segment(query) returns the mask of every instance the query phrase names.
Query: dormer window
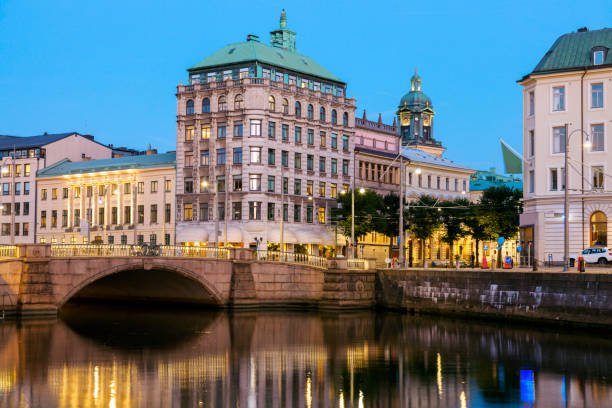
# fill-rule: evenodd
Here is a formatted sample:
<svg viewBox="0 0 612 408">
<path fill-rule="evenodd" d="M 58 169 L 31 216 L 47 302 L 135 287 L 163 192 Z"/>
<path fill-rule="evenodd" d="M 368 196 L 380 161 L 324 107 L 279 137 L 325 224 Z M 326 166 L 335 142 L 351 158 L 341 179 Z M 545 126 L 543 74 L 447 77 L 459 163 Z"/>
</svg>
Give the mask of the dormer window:
<svg viewBox="0 0 612 408">
<path fill-rule="evenodd" d="M 605 47 L 601 46 L 597 46 L 592 48 L 592 61 L 593 65 L 601 65 L 605 63 L 607 57 L 607 53 L 608 49 Z"/>
</svg>

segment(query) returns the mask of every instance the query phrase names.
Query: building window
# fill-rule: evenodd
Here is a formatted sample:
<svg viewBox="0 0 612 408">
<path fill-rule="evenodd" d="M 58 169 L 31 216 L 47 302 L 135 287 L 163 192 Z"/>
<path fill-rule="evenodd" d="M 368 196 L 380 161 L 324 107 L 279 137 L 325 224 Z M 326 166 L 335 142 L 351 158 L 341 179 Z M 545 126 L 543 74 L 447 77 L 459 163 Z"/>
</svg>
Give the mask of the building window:
<svg viewBox="0 0 612 408">
<path fill-rule="evenodd" d="M 261 137 L 261 120 L 257 119 L 255 120 L 251 120 L 250 123 L 250 136 L 253 137 Z"/>
<path fill-rule="evenodd" d="M 301 105 L 299 101 L 296 101 L 295 104 L 295 115 L 297 118 L 301 117 Z"/>
<path fill-rule="evenodd" d="M 28 236 L 29 234 L 29 223 L 22 223 L 22 235 L 24 236 Z"/>
<path fill-rule="evenodd" d="M 535 111 L 535 95 L 534 91 L 530 91 L 529 94 L 529 116 L 533 116 Z"/>
<path fill-rule="evenodd" d="M 236 175 L 234 176 L 233 177 L 233 183 L 234 191 L 242 191 L 242 186 L 243 188 L 242 181 L 242 175 Z"/>
<path fill-rule="evenodd" d="M 151 204 L 150 211 L 150 223 L 152 224 L 156 224 L 157 222 L 157 204 Z"/>
<path fill-rule="evenodd" d="M 343 160 L 342 169 L 343 176 L 348 176 L 349 174 L 349 160 Z"/>
<path fill-rule="evenodd" d="M 593 166 L 592 169 L 592 188 L 595 189 L 604 189 L 604 170 L 603 166 Z"/>
<path fill-rule="evenodd" d="M 187 193 L 193 193 L 193 179 L 191 178 L 185 178 L 184 181 L 184 192 Z"/>
<path fill-rule="evenodd" d="M 288 151 L 283 150 L 281 153 L 281 163 L 283 167 L 288 167 Z"/>
<path fill-rule="evenodd" d="M 202 113 L 209 113 L 210 111 L 210 102 L 209 98 L 204 98 L 202 102 Z"/>
<path fill-rule="evenodd" d="M 301 179 L 295 179 L 294 182 L 294 194 L 297 195 L 301 195 Z"/>
<path fill-rule="evenodd" d="M 139 245 L 143 245 L 144 243 L 144 235 L 137 235 L 137 244 Z"/>
<path fill-rule="evenodd" d="M 217 127 L 217 138 L 220 139 L 225 139 L 226 137 L 226 125 L 224 122 L 223 124 L 219 124 Z"/>
<path fill-rule="evenodd" d="M 268 107 L 269 111 L 274 112 L 275 110 L 275 99 L 271 94 L 268 99 Z"/>
<path fill-rule="evenodd" d="M 287 177 L 283 177 L 282 182 L 282 190 L 283 194 L 288 194 L 288 179 Z"/>
<path fill-rule="evenodd" d="M 307 118 L 310 120 L 314 119 L 313 118 L 313 108 L 312 104 L 309 104 L 307 108 Z"/>
<path fill-rule="evenodd" d="M 242 149 L 241 147 L 239 148 L 234 148 L 233 151 L 233 164 L 235 165 L 242 164 Z"/>
<path fill-rule="evenodd" d="M 252 220 L 261 220 L 261 207 L 262 203 L 260 202 L 256 202 L 250 201 L 249 204 L 249 219 Z"/>
<path fill-rule="evenodd" d="M 47 198 L 47 189 L 42 189 L 41 192 L 41 200 L 46 200 Z M 3 190 L 5 185 L 7 190 L 8 190 L 8 185 L 7 183 L 6 183 L 3 184 Z M 8 193 L 8 191 L 5 194 L 3 191 L 3 195 L 7 195 Z"/>
<path fill-rule="evenodd" d="M 337 198 L 337 184 L 335 183 L 331 183 L 331 187 L 330 194 L 331 198 Z"/>
<path fill-rule="evenodd" d="M 57 189 L 58 188 L 52 188 L 52 200 L 56 200 L 58 198 Z M 104 191 L 104 186 L 100 186 L 102 187 L 102 191 Z M 101 195 L 105 195 L 103 194 L 98 194 Z"/>
<path fill-rule="evenodd" d="M 282 104 L 283 113 L 286 114 L 288 114 L 288 101 L 287 99 L 283 99 Z"/>
<path fill-rule="evenodd" d="M 337 111 L 334 109 L 332 109 L 331 114 L 331 123 L 334 125 L 338 124 L 337 123 Z"/>
<path fill-rule="evenodd" d="M 125 206 L 124 209 L 124 224 L 131 224 L 131 206 Z"/>
<path fill-rule="evenodd" d="M 111 206 L 111 224 L 115 225 L 117 224 L 118 216 L 117 211 L 117 207 L 113 206 L 112 208 Z"/>
<path fill-rule="evenodd" d="M 590 246 L 607 246 L 607 218 L 605 214 L 600 211 L 596 211 L 591 215 L 590 220 Z"/>
<path fill-rule="evenodd" d="M 306 222 L 309 223 L 313 223 L 313 207 L 311 206 L 307 206 L 306 209 Z"/>
<path fill-rule="evenodd" d="M 157 193 L 158 191 L 158 182 L 157 180 L 153 180 L 150 185 L 151 193 Z"/>
<path fill-rule="evenodd" d="M 295 169 L 301 169 L 301 153 L 296 153 L 298 152 L 294 153 L 294 165 Z"/>
<path fill-rule="evenodd" d="M 267 220 L 274 221 L 275 219 L 275 203 L 269 202 L 267 205 Z"/>
<path fill-rule="evenodd" d="M 298 204 L 294 205 L 294 222 L 298 223 L 301 222 L 301 205 L 296 205 Z"/>
<path fill-rule="evenodd" d="M 564 153 L 566 145 L 566 128 L 563 126 L 559 127 L 553 127 L 553 153 Z"/>
<path fill-rule="evenodd" d="M 21 195 L 21 184 L 22 183 L 19 182 L 15 183 L 15 195 Z"/>
<path fill-rule="evenodd" d="M 218 111 L 226 111 L 227 109 L 227 103 L 225 95 L 218 98 Z"/>
<path fill-rule="evenodd" d="M 313 171 L 314 161 L 314 156 L 309 154 L 308 156 L 307 154 L 307 170 L 309 171 Z"/>
<path fill-rule="evenodd" d="M 144 192 L 144 182 L 138 182 L 137 187 L 137 193 L 139 194 L 143 194 Z"/>
<path fill-rule="evenodd" d="M 592 148 L 591 146 L 592 151 L 604 151 L 605 146 L 604 145 L 604 125 L 602 124 L 591 125 L 592 144 Z"/>
<path fill-rule="evenodd" d="M 184 167 L 193 167 L 193 152 L 185 152 L 184 159 Z"/>
<path fill-rule="evenodd" d="M 603 83 L 596 83 L 591 85 L 591 107 L 594 108 L 602 108 L 603 106 Z"/>
<path fill-rule="evenodd" d="M 326 171 L 326 158 L 322 156 L 319 159 L 319 171 L 323 173 Z"/>
<path fill-rule="evenodd" d="M 193 217 L 193 204 L 191 203 L 185 203 L 184 206 L 184 215 L 183 220 L 186 221 L 192 221 Z M 142 206 L 139 206 L 139 219 L 140 217 L 140 207 Z"/>
<path fill-rule="evenodd" d="M 349 150 L 349 139 L 347 135 L 343 135 L 342 138 L 342 148 L 344 152 L 348 152 Z"/>
<path fill-rule="evenodd" d="M 121 234 L 120 241 L 121 245 L 127 245 L 127 235 L 123 234 L 122 236 Z"/>
<path fill-rule="evenodd" d="M 324 182 L 319 182 L 318 196 L 321 197 L 325 197 L 326 183 Z"/>
<path fill-rule="evenodd" d="M 189 141 L 193 140 L 194 129 L 193 126 L 187 126 L 185 129 L 185 141 Z"/>
<path fill-rule="evenodd" d="M 271 139 L 275 139 L 275 122 L 270 122 L 272 121 L 268 122 L 268 137 Z"/>
<path fill-rule="evenodd" d="M 275 176 L 268 176 L 268 192 L 275 192 Z"/>
<path fill-rule="evenodd" d="M 307 132 L 307 143 L 309 146 L 313 146 L 314 144 L 314 130 L 312 129 L 308 129 Z"/>
<path fill-rule="evenodd" d="M 324 107 L 321 107 L 320 110 L 320 121 L 325 122 L 326 120 L 326 112 Z"/>
<path fill-rule="evenodd" d="M 239 138 L 243 137 L 243 125 L 242 121 L 237 121 L 235 122 L 234 123 L 234 137 Z"/>
<path fill-rule="evenodd" d="M 221 149 L 218 149 L 217 152 L 217 165 L 225 165 L 225 148 Z"/>
<path fill-rule="evenodd" d="M 331 160 L 331 174 L 337 174 L 337 159 L 333 158 Z"/>
<path fill-rule="evenodd" d="M 245 108 L 244 107 L 243 95 L 239 94 L 235 96 L 234 105 L 234 110 L 237 110 Z"/>
<path fill-rule="evenodd" d="M 529 193 L 534 193 L 535 187 L 535 180 L 534 171 L 532 170 L 530 171 L 529 172 Z"/>
<path fill-rule="evenodd" d="M 98 225 L 104 225 L 105 223 L 104 219 L 105 217 L 105 213 L 104 208 L 99 208 L 98 211 Z M 52 214 L 52 225 L 53 223 L 53 212 Z"/>
<path fill-rule="evenodd" d="M 268 165 L 275 165 L 275 149 L 268 148 Z"/>
<path fill-rule="evenodd" d="M 261 162 L 261 155 L 262 147 L 252 147 L 254 146 L 250 147 L 250 163 L 253 164 L 260 164 Z"/>
<path fill-rule="evenodd" d="M 324 132 L 320 132 L 320 147 L 326 148 L 326 133 Z"/>
<path fill-rule="evenodd" d="M 42 228 L 46 228 L 46 215 L 47 213 L 44 209 L 42 212 L 41 210 L 40 227 Z"/>
<path fill-rule="evenodd" d="M 164 222 L 166 223 L 170 223 L 171 221 L 171 205 L 170 203 L 166 203 L 165 206 L 165 218 Z"/>
<path fill-rule="evenodd" d="M 209 207 L 208 203 L 200 203 L 199 216 L 199 220 L 202 221 L 209 221 Z"/>
<path fill-rule="evenodd" d="M 331 148 L 333 149 L 337 149 L 337 134 L 333 133 L 331 133 Z"/>
<path fill-rule="evenodd" d="M 138 205 L 137 208 L 137 223 L 140 224 L 144 224 L 144 205 Z"/>
<path fill-rule="evenodd" d="M 301 139 L 301 127 L 296 126 L 295 129 L 294 135 L 295 139 L 295 143 L 297 144 L 301 144 L 302 140 Z"/>
<path fill-rule="evenodd" d="M 564 111 L 565 109 L 565 88 L 563 87 L 553 87 L 553 111 Z"/>
<path fill-rule="evenodd" d="M 172 181 L 170 180 L 165 180 L 164 183 L 165 187 L 165 192 L 171 192 L 172 186 Z"/>
<path fill-rule="evenodd" d="M 232 205 L 232 219 L 235 220 L 241 220 L 242 218 L 242 206 L 241 202 L 233 202 Z"/>
<path fill-rule="evenodd" d="M 201 130 L 201 139 L 210 139 L 211 131 L 211 129 L 210 125 L 202 125 Z"/>
<path fill-rule="evenodd" d="M 550 191 L 556 191 L 565 189 L 565 174 L 563 168 L 558 169 L 554 168 L 550 170 Z"/>
<path fill-rule="evenodd" d="M 605 54 L 604 50 L 597 50 L 593 52 L 593 65 L 600 65 L 604 63 L 605 55 Z"/>
<path fill-rule="evenodd" d="M 225 176 L 217 176 L 217 192 L 225 192 Z"/>
<path fill-rule="evenodd" d="M 283 124 L 282 127 L 282 141 L 288 141 L 289 126 L 287 124 Z"/>
<path fill-rule="evenodd" d="M 201 161 L 200 159 L 200 164 L 203 166 L 207 166 L 211 163 L 210 162 L 209 150 L 202 150 L 200 153 Z"/>
<path fill-rule="evenodd" d="M 8 236 L 10 235 L 10 231 L 11 227 L 10 223 L 2 223 L 2 235 L 4 236 Z"/>
<path fill-rule="evenodd" d="M 348 114 L 349 113 L 345 112 L 343 114 L 343 126 L 348 127 Z"/>
<path fill-rule="evenodd" d="M 530 130 L 528 133 L 528 139 L 529 153 L 529 157 L 533 157 L 535 153 L 535 141 L 534 130 Z"/>
<path fill-rule="evenodd" d="M 250 174 L 249 177 L 249 185 L 250 191 L 260 191 L 261 189 L 261 174 Z"/>
<path fill-rule="evenodd" d="M 186 105 L 186 109 L 187 115 L 192 115 L 195 113 L 194 108 L 194 101 L 192 100 L 188 100 Z"/>
</svg>

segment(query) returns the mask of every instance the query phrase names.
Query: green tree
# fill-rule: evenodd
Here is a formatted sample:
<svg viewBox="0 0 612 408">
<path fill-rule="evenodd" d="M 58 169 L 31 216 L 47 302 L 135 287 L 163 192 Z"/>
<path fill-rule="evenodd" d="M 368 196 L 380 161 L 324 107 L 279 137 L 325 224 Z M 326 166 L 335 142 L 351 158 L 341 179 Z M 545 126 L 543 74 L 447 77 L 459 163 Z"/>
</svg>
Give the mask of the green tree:
<svg viewBox="0 0 612 408">
<path fill-rule="evenodd" d="M 423 195 L 417 200 L 410 203 L 406 213 L 406 217 L 408 221 L 409 229 L 415 237 L 421 241 L 421 259 L 425 262 L 425 240 L 429 239 L 435 230 L 440 227 L 441 223 L 439 211 L 435 207 L 438 201 L 434 196 Z"/>
<path fill-rule="evenodd" d="M 381 223 L 382 215 L 381 211 L 384 205 L 382 197 L 375 192 L 367 189 L 364 193 L 355 192 L 355 221 L 354 225 L 355 231 L 355 238 L 360 237 L 370 232 L 377 231 L 378 225 Z M 338 224 L 341 228 L 345 236 L 351 237 L 351 190 L 339 196 L 337 200 L 341 207 L 337 212 L 342 217 L 338 220 Z"/>
<path fill-rule="evenodd" d="M 470 203 L 469 212 L 465 219 L 464 223 L 468 231 L 470 236 L 475 240 L 476 251 L 475 256 L 475 261 L 474 266 L 479 266 L 479 242 L 486 240 L 490 240 L 493 238 L 485 232 L 485 225 L 483 224 L 483 220 L 479 215 L 480 205 L 478 204 Z"/>
<path fill-rule="evenodd" d="M 383 205 L 383 207 L 378 211 L 380 215 L 377 219 L 375 225 L 375 231 L 384 235 L 390 238 L 389 243 L 389 256 L 391 256 L 394 240 L 399 234 L 399 195 L 392 193 L 381 197 Z M 405 218 L 404 226 L 406 229 L 407 223 Z"/>
<path fill-rule="evenodd" d="M 456 240 L 467 235 L 469 231 L 465 226 L 466 219 L 468 218 L 470 210 L 470 204 L 468 200 L 464 199 L 456 199 L 451 201 L 443 201 L 438 204 L 440 216 L 439 214 L 440 223 L 444 231 L 441 237 L 441 240 L 449 245 L 450 249 L 451 258 L 449 261 L 449 266 L 452 267 L 454 261 L 453 257 L 454 249 L 454 244 Z"/>
<path fill-rule="evenodd" d="M 481 222 L 484 227 L 485 234 L 493 238 L 503 237 L 507 239 L 511 239 L 515 237 L 519 230 L 519 215 L 522 210 L 522 193 L 518 190 L 505 186 L 499 187 L 492 187 L 485 190 L 478 206 L 478 215 Z M 501 251 L 498 251 L 497 264 L 497 268 L 501 267 Z"/>
</svg>

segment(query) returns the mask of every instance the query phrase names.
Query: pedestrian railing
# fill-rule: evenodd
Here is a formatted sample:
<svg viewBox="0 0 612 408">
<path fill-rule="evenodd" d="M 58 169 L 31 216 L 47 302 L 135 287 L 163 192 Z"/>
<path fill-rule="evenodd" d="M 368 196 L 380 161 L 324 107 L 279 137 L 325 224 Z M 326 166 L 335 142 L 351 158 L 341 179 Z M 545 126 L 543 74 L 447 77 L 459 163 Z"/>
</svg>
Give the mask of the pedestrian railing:
<svg viewBox="0 0 612 408">
<path fill-rule="evenodd" d="M 55 244 L 51 246 L 51 257 L 141 257 L 145 256 L 158 257 L 178 257 L 199 258 L 230 259 L 230 249 L 224 248 L 189 247 L 185 246 L 160 246 L 148 244 L 140 245 L 124 245 L 108 244 L 104 245 L 88 244 Z"/>
<path fill-rule="evenodd" d="M 0 245 L 0 258 L 9 258 L 18 257 L 18 250 L 17 246 L 13 245 Z"/>
<path fill-rule="evenodd" d="M 265 261 L 282 262 L 302 264 L 324 268 L 327 267 L 327 258 L 313 255 L 297 253 L 276 251 L 258 250 L 257 253 L 257 260 Z"/>
<path fill-rule="evenodd" d="M 160 257 L 179 257 L 200 258 L 223 259 L 230 259 L 230 250 L 227 248 L 194 247 L 182 246 L 174 246 L 166 245 L 160 247 Z"/>
<path fill-rule="evenodd" d="M 366 263 L 365 259 L 362 259 L 351 258 L 347 259 L 347 267 L 348 269 L 361 270 L 365 270 L 366 268 Z"/>
</svg>

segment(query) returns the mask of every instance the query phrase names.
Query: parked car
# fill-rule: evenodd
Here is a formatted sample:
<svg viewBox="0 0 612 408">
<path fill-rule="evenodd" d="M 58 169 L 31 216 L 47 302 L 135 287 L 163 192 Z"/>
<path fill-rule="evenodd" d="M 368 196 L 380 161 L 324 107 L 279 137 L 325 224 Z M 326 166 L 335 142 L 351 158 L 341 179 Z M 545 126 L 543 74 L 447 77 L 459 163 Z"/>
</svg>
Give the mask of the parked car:
<svg viewBox="0 0 612 408">
<path fill-rule="evenodd" d="M 610 249 L 603 247 L 595 247 L 591 248 L 588 248 L 577 254 L 570 255 L 569 259 L 571 264 L 574 264 L 578 259 L 581 255 L 583 257 L 586 263 L 590 263 L 607 264 L 608 262 L 612 262 L 612 253 Z"/>
</svg>

